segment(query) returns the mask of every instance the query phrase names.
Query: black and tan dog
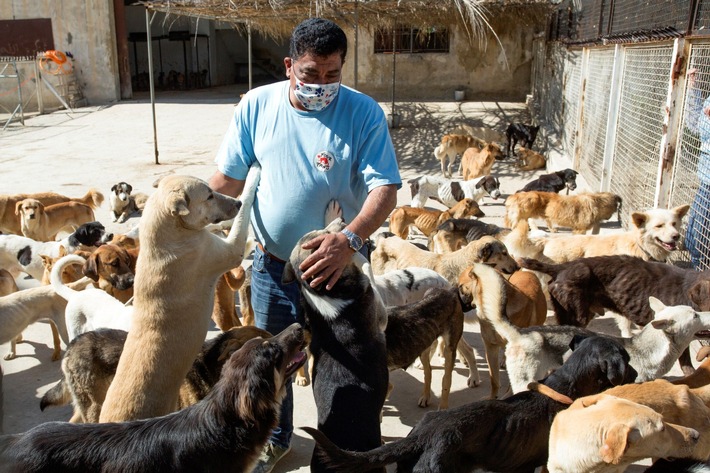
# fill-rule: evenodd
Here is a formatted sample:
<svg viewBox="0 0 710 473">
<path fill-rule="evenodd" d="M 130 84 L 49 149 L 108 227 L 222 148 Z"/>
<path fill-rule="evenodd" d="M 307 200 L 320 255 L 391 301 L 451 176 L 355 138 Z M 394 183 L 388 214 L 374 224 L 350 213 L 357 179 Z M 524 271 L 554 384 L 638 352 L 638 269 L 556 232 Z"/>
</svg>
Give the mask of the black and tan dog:
<svg viewBox="0 0 710 473">
<path fill-rule="evenodd" d="M 510 123 L 507 128 L 505 133 L 507 141 L 506 142 L 506 156 L 509 156 L 515 152 L 515 147 L 518 142 L 524 147 L 530 149 L 535 141 L 540 127 L 539 125 L 535 126 L 518 122 L 516 123 Z"/>
<path fill-rule="evenodd" d="M 418 471 L 456 473 L 470 472 L 477 468 L 489 471 L 524 473 L 545 465 L 548 457 L 548 439 L 553 418 L 576 398 L 591 394 L 596 394 L 612 386 L 633 382 L 637 374 L 629 364 L 629 355 L 618 342 L 600 337 L 591 337 L 581 340 L 575 339 L 571 344 L 574 351 L 566 363 L 539 384 L 531 384 L 532 389 L 502 400 L 479 401 L 446 410 L 427 413 L 405 438 L 391 442 L 368 452 L 347 452 L 336 446 L 322 433 L 307 427 L 303 428 L 316 439 L 323 461 L 337 472 L 358 472 L 395 463 L 399 473 Z"/>
<path fill-rule="evenodd" d="M 313 252 L 302 248 L 303 244 L 320 235 L 340 232 L 345 225 L 342 219 L 336 219 L 324 229 L 307 233 L 296 244 L 285 267 L 282 279 L 284 283 L 297 281 L 301 288 L 301 300 L 306 322 L 311 332 L 310 351 L 313 357 L 312 384 L 318 416 L 318 429 L 334 441 L 339 447 L 353 451 L 366 451 L 381 445 L 380 415 L 388 389 L 387 353 L 382 323 L 386 313 L 367 276 L 359 269 L 366 258 L 355 252 L 352 262 L 346 266 L 339 280 L 330 290 L 325 290 L 325 283 L 313 288 L 304 280 L 299 266 Z M 311 462 L 311 472 L 329 471 L 314 452 Z M 356 264 L 356 257 L 363 260 Z"/>
<path fill-rule="evenodd" d="M 80 422 L 95 423 L 99 421 L 99 416 L 108 387 L 113 379 L 127 335 L 125 331 L 113 329 L 100 329 L 81 334 L 71 341 L 62 360 L 62 379 L 45 393 L 40 402 L 40 407 L 42 411 L 49 406 L 60 406 L 72 402 L 74 409 L 74 414 L 69 422 Z M 205 342 L 185 380 L 180 388 L 177 409 L 182 409 L 203 399 L 217 382 L 224 364 L 231 354 L 250 340 L 257 337 L 270 338 L 271 333 L 255 327 L 235 327 Z"/>
<path fill-rule="evenodd" d="M 232 355 L 225 364 L 219 381 L 205 398 L 197 404 L 165 416 L 119 423 L 79 424 L 56 422 L 42 424 L 25 433 L 0 437 L 0 471 L 11 473 L 99 472 L 143 472 L 178 471 L 183 472 L 250 471 L 276 423 L 287 380 L 305 361 L 303 331 L 297 323 L 267 341 L 259 338 L 249 341 Z"/>
<path fill-rule="evenodd" d="M 430 352 L 433 344 L 439 336 L 443 337 L 445 363 L 439 409 L 447 409 L 457 345 L 462 336 L 464 316 L 457 289 L 428 289 L 421 301 L 401 306 L 387 308 L 387 327 L 385 331 L 387 346 L 388 365 L 390 369 L 406 369 L 419 357 L 422 363 L 424 372 L 424 385 L 422 394 L 418 402 L 420 407 L 428 406 L 431 394 L 432 372 L 430 362 Z M 467 360 L 469 366 L 475 366 L 475 357 L 471 356 Z"/>
</svg>

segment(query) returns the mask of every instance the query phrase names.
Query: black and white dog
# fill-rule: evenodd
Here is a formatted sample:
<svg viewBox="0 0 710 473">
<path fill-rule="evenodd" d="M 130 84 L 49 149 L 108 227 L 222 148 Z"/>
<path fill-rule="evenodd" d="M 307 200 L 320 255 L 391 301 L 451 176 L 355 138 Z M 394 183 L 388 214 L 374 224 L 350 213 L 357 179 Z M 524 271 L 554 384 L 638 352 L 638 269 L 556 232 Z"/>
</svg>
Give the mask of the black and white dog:
<svg viewBox="0 0 710 473">
<path fill-rule="evenodd" d="M 430 176 L 422 176 L 408 180 L 410 187 L 412 198 L 411 207 L 423 208 L 427 200 L 431 198 L 439 202 L 448 207 L 451 207 L 465 198 L 469 198 L 479 202 L 483 197 L 487 195 L 496 200 L 501 196 L 499 179 L 491 175 L 487 175 L 477 180 L 462 181 Z"/>
<path fill-rule="evenodd" d="M 528 125 L 521 123 L 512 123 L 507 126 L 506 133 L 507 142 L 506 145 L 506 155 L 509 156 L 515 152 L 515 145 L 519 142 L 523 147 L 531 149 L 540 127 L 539 126 Z"/>
<path fill-rule="evenodd" d="M 148 195 L 141 193 L 131 194 L 133 189 L 131 185 L 122 181 L 111 187 L 111 192 L 109 200 L 114 222 L 121 223 L 125 222 L 133 213 L 141 213 L 147 200 Z"/>
<path fill-rule="evenodd" d="M 69 253 L 88 247 L 96 247 L 108 242 L 113 238 L 113 233 L 107 233 L 104 226 L 99 222 L 90 222 L 81 225 L 72 233 L 65 238 L 59 241 L 40 242 L 33 239 L 17 235 L 0 235 L 0 267 L 7 269 L 14 277 L 23 272 L 40 281 L 44 273 L 44 267 L 41 255 L 48 256 L 54 258 L 59 257 L 61 246 Z"/>
<path fill-rule="evenodd" d="M 304 243 L 326 233 L 338 233 L 346 226 L 341 219 L 336 219 L 324 229 L 307 233 L 296 245 L 285 267 L 282 279 L 284 283 L 297 281 L 301 287 L 301 301 L 307 325 L 311 332 L 310 350 L 313 357 L 312 385 L 318 416 L 318 429 L 341 448 L 351 451 L 368 451 L 381 445 L 380 415 L 385 399 L 389 383 L 386 345 L 383 330 L 386 311 L 369 278 L 360 269 L 366 258 L 355 252 L 352 262 L 346 266 L 339 280 L 329 291 L 324 284 L 314 288 L 304 280 L 299 266 L 313 251 L 301 249 Z M 311 461 L 311 472 L 330 471 L 314 452 Z M 385 472 L 384 467 L 374 470 Z"/>
</svg>

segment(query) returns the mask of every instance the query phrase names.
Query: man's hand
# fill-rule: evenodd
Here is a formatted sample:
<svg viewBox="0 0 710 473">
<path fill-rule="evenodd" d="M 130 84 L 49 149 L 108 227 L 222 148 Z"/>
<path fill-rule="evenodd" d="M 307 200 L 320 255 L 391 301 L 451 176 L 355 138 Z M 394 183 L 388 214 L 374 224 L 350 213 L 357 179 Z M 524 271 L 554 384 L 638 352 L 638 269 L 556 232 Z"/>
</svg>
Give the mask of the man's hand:
<svg viewBox="0 0 710 473">
<path fill-rule="evenodd" d="M 354 251 L 349 245 L 348 238 L 343 234 L 339 232 L 321 235 L 304 244 L 301 248 L 316 250 L 302 262 L 299 268 L 304 272 L 302 276 L 304 281 L 310 281 L 310 286 L 314 288 L 327 281 L 326 289 L 330 290 L 340 277 L 347 264 L 351 261 Z"/>
</svg>

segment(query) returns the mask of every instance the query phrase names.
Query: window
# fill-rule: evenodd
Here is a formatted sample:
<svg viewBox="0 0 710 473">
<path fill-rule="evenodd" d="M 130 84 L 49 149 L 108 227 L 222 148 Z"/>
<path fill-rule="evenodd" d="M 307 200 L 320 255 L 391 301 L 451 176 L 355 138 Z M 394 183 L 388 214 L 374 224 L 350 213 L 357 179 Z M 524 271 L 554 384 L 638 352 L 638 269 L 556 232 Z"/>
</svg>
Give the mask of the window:
<svg viewBox="0 0 710 473">
<path fill-rule="evenodd" d="M 413 53 L 449 53 L 449 34 L 447 29 L 443 27 L 431 27 L 422 29 L 405 26 L 401 26 L 394 29 L 378 29 L 375 33 L 375 53 L 393 53 L 393 41 L 396 52 Z"/>
</svg>

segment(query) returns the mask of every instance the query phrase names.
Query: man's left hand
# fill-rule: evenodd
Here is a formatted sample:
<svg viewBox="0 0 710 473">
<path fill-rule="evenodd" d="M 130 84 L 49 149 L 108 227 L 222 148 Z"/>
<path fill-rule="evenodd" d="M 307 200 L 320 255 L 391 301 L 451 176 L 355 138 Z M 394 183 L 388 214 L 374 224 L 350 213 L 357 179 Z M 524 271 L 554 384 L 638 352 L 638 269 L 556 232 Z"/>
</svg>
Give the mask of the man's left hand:
<svg viewBox="0 0 710 473">
<path fill-rule="evenodd" d="M 349 245 L 347 237 L 343 234 L 339 232 L 337 233 L 330 233 L 319 236 L 302 245 L 302 249 L 311 249 L 316 250 L 302 262 L 299 268 L 304 272 L 302 276 L 304 281 L 310 281 L 310 286 L 314 288 L 327 281 L 326 290 L 330 290 L 338 280 L 347 264 L 351 261 L 354 251 Z"/>
</svg>

